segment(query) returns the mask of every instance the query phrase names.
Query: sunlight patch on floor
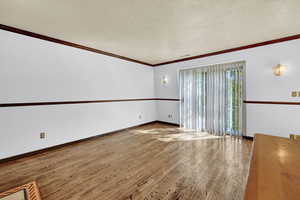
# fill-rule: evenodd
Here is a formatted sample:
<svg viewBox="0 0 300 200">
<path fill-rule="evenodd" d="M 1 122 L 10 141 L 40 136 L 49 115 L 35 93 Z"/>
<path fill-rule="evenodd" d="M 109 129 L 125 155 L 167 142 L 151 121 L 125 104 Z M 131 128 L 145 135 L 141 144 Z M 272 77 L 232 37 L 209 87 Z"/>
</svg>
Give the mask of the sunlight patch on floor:
<svg viewBox="0 0 300 200">
<path fill-rule="evenodd" d="M 146 135 L 150 135 L 154 138 L 160 141 L 164 142 L 183 141 L 202 140 L 213 139 L 217 139 L 224 138 L 224 136 L 217 136 L 210 134 L 206 132 L 197 131 L 189 129 L 177 128 L 154 128 L 156 129 L 140 130 L 136 130 L 135 129 L 134 134 L 139 135 L 141 134 Z"/>
</svg>

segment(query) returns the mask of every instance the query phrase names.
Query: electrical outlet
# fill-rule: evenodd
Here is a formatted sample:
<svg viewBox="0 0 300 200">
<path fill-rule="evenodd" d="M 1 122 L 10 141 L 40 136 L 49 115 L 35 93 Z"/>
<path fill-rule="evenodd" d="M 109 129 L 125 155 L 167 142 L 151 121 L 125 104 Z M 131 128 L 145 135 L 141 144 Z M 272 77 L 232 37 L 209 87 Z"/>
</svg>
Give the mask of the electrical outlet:
<svg viewBox="0 0 300 200">
<path fill-rule="evenodd" d="M 172 118 L 172 115 L 170 114 L 169 113 L 168 118 Z"/>
<path fill-rule="evenodd" d="M 141 114 L 137 117 L 140 119 L 142 119 L 142 115 Z"/>
<path fill-rule="evenodd" d="M 298 93 L 297 95 L 298 92 L 296 91 L 292 91 L 291 96 L 293 97 L 297 97 Z"/>
<path fill-rule="evenodd" d="M 46 137 L 46 133 L 45 132 L 41 132 L 40 135 L 40 139 L 45 139 Z"/>
</svg>

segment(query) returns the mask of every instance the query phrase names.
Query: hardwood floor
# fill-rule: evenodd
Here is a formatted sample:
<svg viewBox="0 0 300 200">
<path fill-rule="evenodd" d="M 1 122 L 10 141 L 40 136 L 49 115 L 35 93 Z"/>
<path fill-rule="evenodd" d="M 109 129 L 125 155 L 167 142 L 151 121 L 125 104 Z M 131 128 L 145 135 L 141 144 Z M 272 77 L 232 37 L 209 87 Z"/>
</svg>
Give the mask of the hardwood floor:
<svg viewBox="0 0 300 200">
<path fill-rule="evenodd" d="M 124 200 L 142 199 L 147 200 L 225 200 L 242 200 L 245 187 L 249 164 L 252 141 L 243 139 L 210 137 L 206 135 L 198 135 L 188 132 L 184 132 L 174 126 L 157 123 L 147 125 L 120 132 L 116 134 L 101 137 L 53 150 L 43 153 L 0 164 L 0 192 L 31 181 L 36 180 L 43 200 Z"/>
</svg>

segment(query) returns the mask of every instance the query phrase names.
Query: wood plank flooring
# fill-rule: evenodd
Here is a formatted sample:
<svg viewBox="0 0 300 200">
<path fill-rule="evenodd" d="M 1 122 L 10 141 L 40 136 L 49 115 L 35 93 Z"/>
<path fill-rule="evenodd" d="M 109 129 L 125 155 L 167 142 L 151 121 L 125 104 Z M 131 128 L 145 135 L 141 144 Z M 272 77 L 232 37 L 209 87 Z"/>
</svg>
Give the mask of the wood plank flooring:
<svg viewBox="0 0 300 200">
<path fill-rule="evenodd" d="M 252 142 L 244 139 L 210 137 L 183 131 L 174 126 L 158 123 L 154 123 L 140 127 L 119 132 L 115 134 L 89 140 L 13 161 L 0 164 L 0 192 L 31 181 L 36 180 L 43 200 L 148 200 L 242 200 L 248 172 Z"/>
</svg>

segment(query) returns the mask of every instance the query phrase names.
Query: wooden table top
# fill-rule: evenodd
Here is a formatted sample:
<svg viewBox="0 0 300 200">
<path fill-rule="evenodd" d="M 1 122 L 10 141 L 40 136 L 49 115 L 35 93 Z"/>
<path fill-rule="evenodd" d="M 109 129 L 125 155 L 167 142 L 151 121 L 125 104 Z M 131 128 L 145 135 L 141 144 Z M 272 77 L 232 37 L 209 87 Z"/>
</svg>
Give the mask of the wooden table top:
<svg viewBox="0 0 300 200">
<path fill-rule="evenodd" d="M 300 200 L 300 142 L 286 138 L 279 137 L 260 134 L 255 134 L 251 163 L 245 196 L 244 200 Z"/>
</svg>

